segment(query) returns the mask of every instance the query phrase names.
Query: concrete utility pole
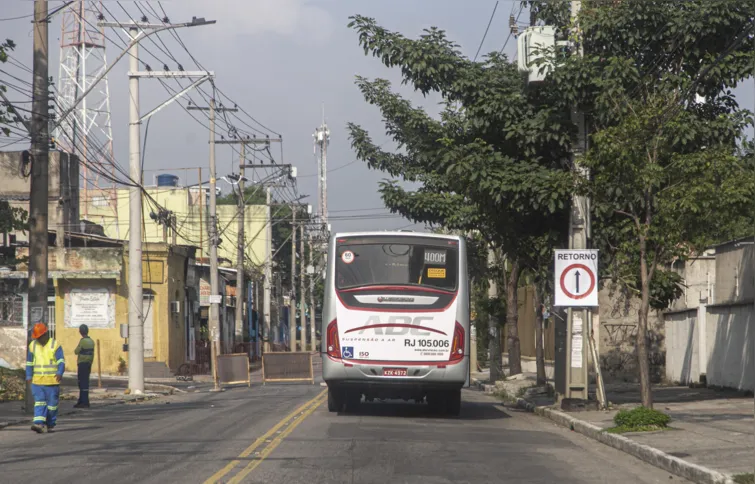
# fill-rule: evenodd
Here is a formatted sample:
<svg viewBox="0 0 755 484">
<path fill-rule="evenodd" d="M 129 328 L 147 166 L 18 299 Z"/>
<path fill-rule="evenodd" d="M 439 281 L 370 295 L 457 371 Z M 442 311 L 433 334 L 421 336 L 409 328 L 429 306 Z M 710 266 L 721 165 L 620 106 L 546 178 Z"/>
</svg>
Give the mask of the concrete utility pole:
<svg viewBox="0 0 755 484">
<path fill-rule="evenodd" d="M 299 230 L 299 237 L 300 249 L 299 260 L 300 274 L 299 278 L 300 288 L 299 292 L 300 296 L 300 323 L 299 325 L 301 329 L 301 351 L 304 352 L 307 348 L 307 340 L 306 309 L 305 311 L 306 303 L 305 276 L 305 251 L 304 228 L 304 223 L 300 223 Z"/>
<path fill-rule="evenodd" d="M 264 352 L 270 352 L 272 349 L 272 344 L 274 340 L 272 331 L 275 326 L 272 322 L 271 317 L 272 277 L 272 237 L 271 214 L 272 192 L 271 187 L 267 186 L 266 191 L 266 250 L 264 268 L 263 293 L 264 343 Z"/>
<path fill-rule="evenodd" d="M 490 338 L 489 345 L 490 360 L 489 365 L 489 375 L 490 383 L 494 383 L 504 377 L 502 365 L 500 326 L 498 316 L 490 314 L 488 318 L 489 324 L 489 334 Z M 496 279 L 492 278 L 489 282 L 488 295 L 489 299 L 494 299 L 498 297 L 498 285 Z M 495 253 L 495 249 L 488 249 L 488 266 L 505 263 L 499 260 Z"/>
<path fill-rule="evenodd" d="M 33 90 L 31 132 L 32 169 L 30 187 L 29 232 L 28 297 L 28 306 L 27 347 L 31 340 L 30 336 L 33 325 L 39 322 L 47 323 L 48 259 L 48 210 L 49 180 L 49 147 L 50 143 L 48 114 L 48 93 L 49 85 L 48 56 L 48 2 L 44 0 L 35 0 L 34 7 L 33 56 Z M 26 382 L 25 409 L 26 414 L 33 414 L 34 403 L 30 382 Z"/>
<path fill-rule="evenodd" d="M 312 268 L 309 279 L 310 312 L 310 339 L 311 349 L 312 353 L 317 352 L 316 339 L 316 310 L 314 293 L 315 285 L 315 276 L 317 272 L 316 270 L 314 253 L 312 240 L 312 236 L 310 236 L 309 241 L 310 265 Z"/>
<path fill-rule="evenodd" d="M 129 190 L 129 273 L 128 282 L 129 304 L 128 324 L 129 350 L 129 388 L 133 394 L 141 394 L 144 390 L 144 378 L 143 374 L 144 354 L 142 247 L 142 226 L 143 222 L 141 148 L 140 129 L 142 121 L 147 119 L 194 87 L 214 76 L 211 72 L 189 72 L 139 71 L 139 58 L 138 43 L 148 36 L 164 30 L 211 24 L 215 22 L 195 18 L 191 22 L 168 25 L 143 22 L 99 22 L 97 26 L 115 28 L 128 29 L 130 40 L 127 48 L 87 88 L 60 116 L 61 120 L 68 116 L 87 95 L 107 74 L 123 55 L 129 53 L 129 175 L 133 185 Z M 143 116 L 140 116 L 139 93 L 139 81 L 140 77 L 198 77 L 199 80 Z"/>
<path fill-rule="evenodd" d="M 216 112 L 233 111 L 238 108 L 216 107 L 214 98 L 212 98 L 209 107 L 190 106 L 186 109 L 193 110 L 209 111 L 209 124 L 210 134 L 209 143 L 210 147 L 209 160 L 209 168 L 210 172 L 209 189 L 210 193 L 209 208 L 210 213 L 208 217 L 210 268 L 210 287 L 211 285 L 209 326 L 210 332 L 212 365 L 215 367 L 220 349 L 220 335 L 221 331 L 219 317 L 219 309 L 222 299 L 219 288 L 218 261 L 217 249 L 219 241 L 217 218 L 216 191 L 215 126 Z M 219 390 L 217 371 L 213 370 L 215 390 Z"/>
<path fill-rule="evenodd" d="M 593 313 L 593 309 L 569 308 L 567 312 L 566 353 L 566 379 L 565 398 L 587 400 L 589 387 L 587 362 L 589 357 L 588 344 L 584 344 L 590 334 Z M 572 209 L 570 214 L 569 237 L 569 249 L 587 249 L 589 245 L 590 231 L 590 212 L 589 201 L 586 197 L 579 195 L 574 195 L 572 201 Z M 571 113 L 572 122 L 578 127 L 578 137 L 572 151 L 572 167 L 581 176 L 590 176 L 585 167 L 579 164 L 586 148 L 586 132 L 584 115 L 575 105 Z M 576 47 L 574 55 L 583 56 L 583 49 L 581 39 L 581 32 L 578 22 L 578 17 L 581 6 L 581 1 L 572 0 L 571 5 L 572 37 Z M 581 342 L 582 349 L 572 353 L 574 342 Z"/>
<path fill-rule="evenodd" d="M 297 334 L 296 319 L 296 282 L 295 278 L 296 272 L 296 260 L 297 238 L 296 215 L 298 206 L 294 204 L 291 204 L 292 217 L 291 234 L 291 257 L 290 280 L 291 287 L 290 292 L 290 302 L 289 325 L 289 331 L 290 345 L 289 349 L 292 353 L 296 351 L 296 338 Z"/>
<path fill-rule="evenodd" d="M 238 226 L 237 243 L 237 266 L 236 289 L 235 326 L 235 335 L 237 341 L 243 342 L 243 309 L 246 298 L 246 293 L 244 283 L 244 258 L 245 254 L 244 245 L 245 212 L 244 183 L 246 148 L 246 143 L 241 143 L 238 186 L 239 188 L 239 195 L 237 207 Z M 251 307 L 247 309 L 251 312 Z"/>
</svg>

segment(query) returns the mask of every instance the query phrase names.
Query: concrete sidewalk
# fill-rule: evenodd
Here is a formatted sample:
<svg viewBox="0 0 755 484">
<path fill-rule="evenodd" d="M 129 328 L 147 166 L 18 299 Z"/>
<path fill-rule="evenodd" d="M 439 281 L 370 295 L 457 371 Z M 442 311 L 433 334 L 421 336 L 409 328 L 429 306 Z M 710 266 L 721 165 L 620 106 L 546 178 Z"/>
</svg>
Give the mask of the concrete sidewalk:
<svg viewBox="0 0 755 484">
<path fill-rule="evenodd" d="M 729 476 L 753 472 L 752 457 L 755 446 L 753 431 L 753 398 L 737 392 L 717 391 L 710 389 L 673 386 L 655 386 L 653 390 L 655 408 L 671 416 L 670 430 L 664 431 L 621 434 L 629 440 L 626 451 L 649 454 L 646 461 L 659 466 L 669 466 L 680 471 L 688 468 L 681 476 L 697 482 L 729 482 Z M 553 396 L 534 388 L 535 374 L 524 374 L 512 380 L 491 385 L 484 383 L 483 379 L 475 379 L 477 386 L 488 393 L 496 393 L 510 402 L 574 428 L 574 420 L 587 424 L 585 434 L 613 446 L 612 440 L 623 447 L 620 437 L 601 431 L 614 426 L 613 417 L 621 409 L 629 409 L 639 405 L 639 387 L 635 384 L 607 385 L 607 396 L 612 408 L 608 411 L 588 411 L 569 413 L 560 411 Z M 644 445 L 655 452 L 644 452 Z M 590 426 L 595 432 L 589 431 Z"/>
</svg>

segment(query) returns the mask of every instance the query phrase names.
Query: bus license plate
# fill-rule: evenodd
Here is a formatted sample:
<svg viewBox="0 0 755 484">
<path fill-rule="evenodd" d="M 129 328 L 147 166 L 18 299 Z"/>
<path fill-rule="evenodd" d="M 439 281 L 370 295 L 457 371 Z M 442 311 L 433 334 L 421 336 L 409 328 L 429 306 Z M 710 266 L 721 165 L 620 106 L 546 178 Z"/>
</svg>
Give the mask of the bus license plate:
<svg viewBox="0 0 755 484">
<path fill-rule="evenodd" d="M 383 371 L 383 376 L 407 376 L 407 369 L 405 368 L 384 368 Z"/>
</svg>

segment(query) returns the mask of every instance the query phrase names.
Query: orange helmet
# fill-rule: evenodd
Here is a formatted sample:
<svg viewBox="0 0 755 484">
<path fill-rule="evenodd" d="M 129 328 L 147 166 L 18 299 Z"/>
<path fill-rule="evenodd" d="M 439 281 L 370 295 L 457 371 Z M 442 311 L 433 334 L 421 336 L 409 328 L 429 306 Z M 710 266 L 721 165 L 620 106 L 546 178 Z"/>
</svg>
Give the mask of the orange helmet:
<svg viewBox="0 0 755 484">
<path fill-rule="evenodd" d="M 46 333 L 47 333 L 48 329 L 45 323 L 37 323 L 33 326 L 32 335 L 32 339 L 37 339 Z"/>
</svg>

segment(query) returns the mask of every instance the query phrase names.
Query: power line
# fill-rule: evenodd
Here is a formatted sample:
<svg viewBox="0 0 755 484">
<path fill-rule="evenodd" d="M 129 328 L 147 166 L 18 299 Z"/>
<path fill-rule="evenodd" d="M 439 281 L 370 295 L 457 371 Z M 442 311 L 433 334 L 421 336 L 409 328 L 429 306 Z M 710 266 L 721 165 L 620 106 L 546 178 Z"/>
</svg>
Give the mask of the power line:
<svg viewBox="0 0 755 484">
<path fill-rule="evenodd" d="M 495 15 L 499 3 L 500 2 L 496 1 L 493 11 L 491 15 L 483 36 L 474 58 L 472 62 L 475 62 L 483 46 L 489 30 Z"/>
</svg>

